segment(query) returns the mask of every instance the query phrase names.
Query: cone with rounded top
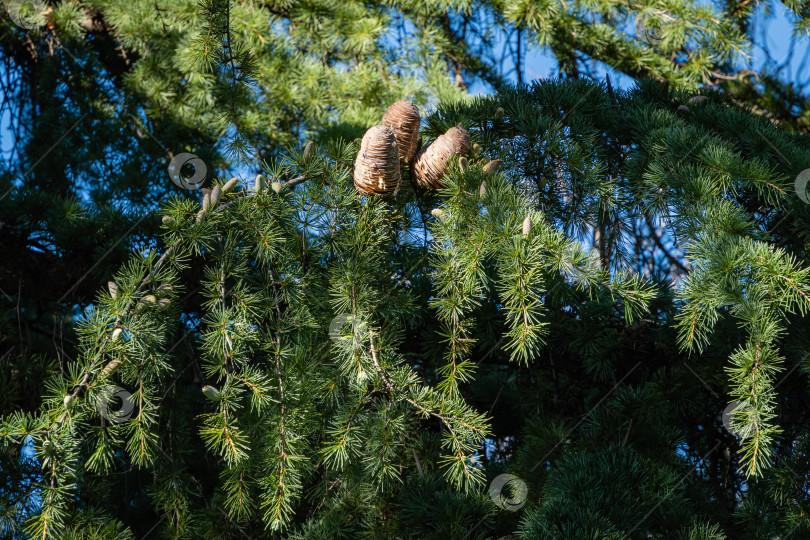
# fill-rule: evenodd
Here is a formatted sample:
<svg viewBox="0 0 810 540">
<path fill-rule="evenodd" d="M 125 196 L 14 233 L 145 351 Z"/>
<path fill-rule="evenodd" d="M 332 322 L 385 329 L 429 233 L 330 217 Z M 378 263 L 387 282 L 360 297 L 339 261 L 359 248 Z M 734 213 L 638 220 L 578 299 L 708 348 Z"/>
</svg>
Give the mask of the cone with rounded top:
<svg viewBox="0 0 810 540">
<path fill-rule="evenodd" d="M 370 194 L 387 195 L 395 192 L 398 188 L 401 180 L 399 154 L 395 135 L 390 128 L 383 126 L 374 126 L 367 131 L 361 142 L 361 147 L 355 162 L 354 175 L 354 184 L 359 191 Z"/>
<path fill-rule="evenodd" d="M 400 158 L 404 163 L 409 164 L 414 157 L 417 148 L 419 136 L 420 117 L 418 109 L 415 104 L 409 101 L 400 100 L 390 106 L 383 118 L 382 125 L 389 128 L 394 134 L 397 144 Z"/>
<path fill-rule="evenodd" d="M 450 158 L 457 155 L 462 156 L 469 154 L 472 146 L 469 133 L 463 128 L 459 126 L 452 128 L 421 150 L 417 157 L 414 165 L 415 181 L 422 188 L 437 189 L 443 186 L 442 179 L 446 172 Z"/>
</svg>

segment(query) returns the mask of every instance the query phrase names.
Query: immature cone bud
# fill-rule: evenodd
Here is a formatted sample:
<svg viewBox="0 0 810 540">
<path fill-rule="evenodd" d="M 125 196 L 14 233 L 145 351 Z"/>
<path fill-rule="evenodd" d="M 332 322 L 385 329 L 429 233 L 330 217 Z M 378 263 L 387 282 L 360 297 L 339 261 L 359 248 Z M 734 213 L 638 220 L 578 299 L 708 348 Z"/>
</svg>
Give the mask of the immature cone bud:
<svg viewBox="0 0 810 540">
<path fill-rule="evenodd" d="M 473 143 L 472 152 L 474 156 L 476 156 L 480 154 L 482 150 L 482 148 L 480 144 L 476 143 L 474 145 Z"/>
<path fill-rule="evenodd" d="M 444 215 L 444 211 L 443 210 L 438 208 L 433 208 L 435 209 L 431 210 L 431 215 L 439 219 L 443 219 Z"/>
<path fill-rule="evenodd" d="M 158 303 L 161 308 L 167 308 L 170 304 L 171 303 L 170 299 L 166 298 L 162 298 Z"/>
<path fill-rule="evenodd" d="M 158 287 L 157 292 L 160 294 L 166 294 L 169 292 L 173 290 L 173 286 L 170 284 L 162 284 L 162 285 Z"/>
<path fill-rule="evenodd" d="M 481 185 L 479 189 L 479 197 L 482 198 L 485 196 L 487 190 L 487 186 L 486 181 L 482 181 Z"/>
<path fill-rule="evenodd" d="M 275 181 L 271 183 L 271 187 L 273 191 L 277 194 L 280 194 L 283 189 L 283 185 L 279 182 Z"/>
<path fill-rule="evenodd" d="M 698 95 L 690 98 L 688 101 L 689 104 L 699 106 L 704 105 L 707 103 L 708 99 L 706 96 Z"/>
<path fill-rule="evenodd" d="M 522 227 L 522 234 L 525 236 L 529 234 L 531 230 L 532 226 L 532 224 L 531 217 L 527 215 L 523 222 Z"/>
<path fill-rule="evenodd" d="M 483 168 L 484 172 L 489 175 L 493 175 L 498 172 L 501 161 L 498 158 L 487 163 Z"/>
<path fill-rule="evenodd" d="M 499 120 L 503 118 L 505 113 L 504 109 L 502 107 L 498 107 L 495 112 L 495 116 L 494 114 L 496 120 Z"/>
<path fill-rule="evenodd" d="M 117 298 L 118 294 L 118 287 L 116 283 L 112 281 L 108 281 L 108 287 L 110 294 L 113 299 Z"/>
<path fill-rule="evenodd" d="M 206 214 L 209 210 L 211 206 L 211 194 L 209 193 L 205 193 L 202 204 L 202 212 Z"/>
<path fill-rule="evenodd" d="M 680 105 L 677 109 L 678 112 L 685 113 L 689 113 L 690 111 L 690 110 L 687 106 L 683 105 Z"/>
<path fill-rule="evenodd" d="M 353 177 L 356 188 L 363 193 L 386 195 L 394 193 L 399 187 L 401 181 L 399 152 L 395 135 L 390 128 L 383 126 L 374 126 L 367 131 L 362 140 L 360 149 L 356 158 Z"/>
<path fill-rule="evenodd" d="M 418 143 L 420 120 L 420 115 L 418 109 L 415 104 L 409 101 L 400 100 L 390 106 L 384 116 L 382 121 L 382 125 L 391 129 L 395 137 L 400 158 L 405 163 L 410 163 L 415 155 Z"/>
<path fill-rule="evenodd" d="M 148 305 L 154 304 L 158 301 L 154 295 L 146 295 L 139 301 L 136 307 L 136 312 L 139 313 L 148 307 Z"/>
<path fill-rule="evenodd" d="M 223 193 L 227 192 L 232 189 L 236 186 L 238 182 L 238 178 L 235 177 L 231 179 L 228 182 L 223 185 L 222 190 Z"/>
<path fill-rule="evenodd" d="M 75 399 L 75 397 L 71 394 L 67 394 L 66 396 L 65 394 L 63 401 L 65 408 L 70 408 Z"/>
<path fill-rule="evenodd" d="M 117 328 L 113 330 L 111 337 L 111 341 L 115 341 L 119 339 L 122 333 L 122 329 L 121 328 Z"/>
<path fill-rule="evenodd" d="M 468 162 L 467 158 L 463 156 L 459 158 L 459 166 L 461 171 L 463 172 L 467 172 L 468 168 Z"/>
<path fill-rule="evenodd" d="M 305 146 L 303 154 L 303 159 L 306 160 L 310 158 L 313 155 L 314 151 L 314 146 L 315 146 L 313 141 L 308 141 Z"/>
<path fill-rule="evenodd" d="M 442 179 L 446 172 L 447 164 L 450 158 L 455 155 L 468 155 L 472 147 L 469 133 L 462 127 L 453 127 L 430 144 L 422 149 L 416 159 L 414 166 L 415 180 L 419 187 L 437 189 L 443 186 Z"/>
<path fill-rule="evenodd" d="M 216 205 L 220 199 L 222 192 L 220 185 L 216 185 L 213 189 L 210 197 L 211 201 L 211 207 L 217 206 Z"/>
<path fill-rule="evenodd" d="M 221 393 L 215 387 L 208 385 L 204 385 L 202 389 L 203 394 L 209 399 L 213 401 L 218 401 L 221 397 Z"/>
<path fill-rule="evenodd" d="M 263 190 L 265 185 L 265 181 L 264 177 L 260 174 L 258 174 L 254 182 L 254 191 L 257 193 L 261 193 Z"/>
<path fill-rule="evenodd" d="M 108 377 L 119 367 L 122 362 L 120 358 L 116 358 L 106 365 L 99 375 L 99 378 L 104 379 Z"/>
<path fill-rule="evenodd" d="M 165 225 L 169 225 L 173 223 L 173 219 L 169 216 L 163 216 L 162 219 L 162 223 Z"/>
</svg>

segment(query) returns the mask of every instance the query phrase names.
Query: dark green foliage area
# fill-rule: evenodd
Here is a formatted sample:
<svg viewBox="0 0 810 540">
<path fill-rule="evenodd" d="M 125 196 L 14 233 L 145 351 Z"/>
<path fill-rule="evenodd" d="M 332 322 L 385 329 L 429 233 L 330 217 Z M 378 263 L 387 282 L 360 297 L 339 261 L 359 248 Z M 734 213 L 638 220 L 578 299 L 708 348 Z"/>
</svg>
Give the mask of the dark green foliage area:
<svg viewBox="0 0 810 540">
<path fill-rule="evenodd" d="M 653 81 L 625 92 L 580 79 L 504 89 L 491 97 L 443 105 L 425 120 L 424 143 L 459 122 L 470 131 L 477 148 L 465 164 L 453 159 L 442 191 L 413 189 L 407 168 L 402 187 L 394 197 L 361 197 L 350 181 L 357 143 L 331 140 L 308 154 L 294 149 L 267 164 L 256 185 L 217 189 L 199 201 L 175 196 L 164 205 L 159 236 L 145 236 L 112 276 L 115 286 L 97 291 L 92 305 L 75 315 L 75 359 L 17 352 L 3 373 L 0 471 L 9 478 L 1 492 L 4 530 L 37 537 L 328 538 L 495 538 L 513 533 L 522 538 L 765 538 L 810 535 L 807 507 L 807 334 L 803 318 L 810 303 L 805 230 L 810 212 L 794 191 L 793 178 L 810 165 L 807 136 L 783 131 L 712 92 L 705 103 Z M 104 409 L 106 385 L 119 385 L 132 395 L 132 412 L 119 422 Z M 19 332 L 16 307 L 7 301 L 4 334 Z M 518 477 L 498 497 L 487 489 L 504 473 Z M 723 426 L 722 414 L 730 401 L 740 401 L 731 432 Z M 27 436 L 34 442 L 36 462 L 18 460 Z M 500 172 L 489 175 L 482 166 L 500 158 Z M 18 213 L 25 202 L 14 196 L 6 205 Z M 75 217 L 89 224 L 95 213 Z"/>
</svg>

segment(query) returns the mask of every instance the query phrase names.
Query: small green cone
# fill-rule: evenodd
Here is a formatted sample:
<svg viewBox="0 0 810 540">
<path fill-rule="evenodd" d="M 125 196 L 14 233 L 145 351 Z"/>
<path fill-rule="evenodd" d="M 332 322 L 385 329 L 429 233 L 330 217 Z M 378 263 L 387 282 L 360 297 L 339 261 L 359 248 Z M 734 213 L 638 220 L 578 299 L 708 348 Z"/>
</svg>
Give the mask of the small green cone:
<svg viewBox="0 0 810 540">
<path fill-rule="evenodd" d="M 254 190 L 256 194 L 262 193 L 263 190 L 265 185 L 265 181 L 264 177 L 260 174 L 259 173 L 256 177 L 254 184 Z"/>
<path fill-rule="evenodd" d="M 221 393 L 214 386 L 206 385 L 202 387 L 203 394 L 210 400 L 215 401 L 219 401 L 221 397 Z"/>
</svg>

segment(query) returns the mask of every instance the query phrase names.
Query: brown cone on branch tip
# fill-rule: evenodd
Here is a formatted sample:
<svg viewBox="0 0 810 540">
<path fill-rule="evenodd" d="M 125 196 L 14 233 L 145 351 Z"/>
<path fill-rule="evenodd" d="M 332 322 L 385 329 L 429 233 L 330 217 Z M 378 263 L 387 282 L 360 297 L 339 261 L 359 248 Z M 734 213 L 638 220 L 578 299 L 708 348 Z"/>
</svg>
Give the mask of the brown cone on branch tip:
<svg viewBox="0 0 810 540">
<path fill-rule="evenodd" d="M 498 158 L 487 163 L 483 168 L 483 172 L 489 175 L 493 175 L 498 172 L 501 161 Z"/>
<path fill-rule="evenodd" d="M 422 188 L 437 189 L 443 186 L 442 179 L 446 172 L 449 159 L 454 155 L 464 156 L 470 153 L 472 146 L 469 133 L 462 127 L 453 127 L 421 150 L 416 159 L 414 166 L 414 174 L 416 182 Z"/>
<path fill-rule="evenodd" d="M 314 151 L 314 146 L 315 146 L 313 141 L 308 141 L 305 146 L 303 154 L 304 161 L 308 159 L 313 155 Z"/>
<path fill-rule="evenodd" d="M 395 135 L 391 129 L 385 126 L 374 126 L 367 131 L 361 142 L 361 146 L 356 158 L 353 177 L 355 186 L 362 193 L 386 195 L 394 193 L 399 187 L 401 180 L 399 152 Z"/>
<path fill-rule="evenodd" d="M 222 192 L 222 188 L 218 185 L 216 185 L 212 190 L 210 197 L 211 201 L 211 207 L 213 207 L 217 204 L 220 199 Z"/>
<path fill-rule="evenodd" d="M 419 138 L 420 116 L 418 109 L 414 103 L 404 100 L 400 100 L 390 106 L 384 116 L 382 121 L 382 125 L 389 128 L 393 133 L 395 137 L 401 161 L 407 164 L 412 161 L 416 153 Z"/>
</svg>

